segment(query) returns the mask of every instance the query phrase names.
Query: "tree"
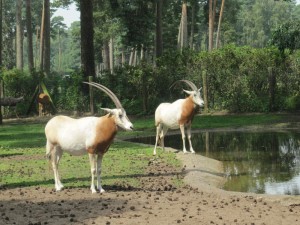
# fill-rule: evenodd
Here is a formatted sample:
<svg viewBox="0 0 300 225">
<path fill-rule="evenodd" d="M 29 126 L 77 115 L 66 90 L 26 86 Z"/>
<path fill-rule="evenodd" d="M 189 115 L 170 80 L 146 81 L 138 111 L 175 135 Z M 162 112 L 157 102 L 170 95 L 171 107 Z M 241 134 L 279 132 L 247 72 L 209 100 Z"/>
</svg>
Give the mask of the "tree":
<svg viewBox="0 0 300 225">
<path fill-rule="evenodd" d="M 221 8 L 219 18 L 217 33 L 216 42 L 216 47 L 217 49 L 219 45 L 219 41 L 220 33 L 221 23 L 223 15 L 225 0 L 222 0 Z"/>
<path fill-rule="evenodd" d="M 2 67 L 2 53 L 3 45 L 2 38 L 3 34 L 2 36 L 3 30 L 2 31 L 3 24 L 3 18 L 2 14 L 3 16 L 2 11 L 3 9 L 2 0 L 0 0 L 0 70 Z M 0 110 L 0 117 L 1 115 L 1 108 Z"/>
<path fill-rule="evenodd" d="M 43 59 L 44 67 L 43 67 L 46 77 L 49 77 L 50 75 L 50 67 L 51 65 L 50 60 L 51 55 L 50 48 L 50 0 L 44 0 L 44 7 L 45 5 L 44 11 L 44 43 L 44 61 Z"/>
<path fill-rule="evenodd" d="M 163 46 L 162 29 L 162 14 L 163 0 L 157 0 L 156 3 L 156 49 L 156 58 L 158 58 L 162 55 L 163 51 Z"/>
<path fill-rule="evenodd" d="M 93 1 L 91 0 L 80 0 L 80 11 L 81 39 L 81 67 L 85 80 L 87 80 L 88 76 L 95 76 L 95 72 L 94 51 L 94 45 L 93 40 L 94 42 L 93 20 Z M 88 90 L 89 89 L 85 88 L 84 89 L 87 94 Z"/>
<path fill-rule="evenodd" d="M 3 7 L 2 9 L 3 4 L 2 6 L 2 0 L 0 0 L 0 71 L 2 68 L 2 31 L 3 33 L 2 28 L 3 20 L 2 13 Z M 0 126 L 3 122 L 2 115 L 2 107 L 0 107 Z M 2 95 L 2 83 L 0 79 L 0 98 Z"/>
<path fill-rule="evenodd" d="M 188 26 L 187 19 L 187 1 L 185 0 L 183 0 L 182 7 L 181 21 L 180 22 L 178 38 L 178 48 L 180 49 L 187 48 L 188 46 L 188 33 L 187 24 Z"/>
<path fill-rule="evenodd" d="M 16 3 L 16 66 L 18 69 L 23 70 L 23 35 L 22 16 L 22 0 L 17 0 Z"/>
<path fill-rule="evenodd" d="M 215 10 L 213 9 L 216 7 L 214 7 L 216 0 L 208 0 L 209 8 L 209 24 L 208 28 L 209 32 L 208 49 L 210 51 L 212 51 L 213 47 L 213 42 L 214 26 L 214 17 L 215 13 L 214 15 Z"/>
<path fill-rule="evenodd" d="M 32 72 L 34 67 L 33 53 L 33 49 L 32 32 L 32 28 L 31 11 L 31 0 L 26 0 L 26 27 L 27 31 L 28 53 L 28 67 L 31 72 Z"/>
<path fill-rule="evenodd" d="M 284 54 L 285 49 L 289 49 L 292 52 L 297 49 L 300 49 L 300 20 L 295 20 L 297 21 L 289 21 L 283 24 L 276 29 L 273 33 L 271 41 L 271 44 L 277 46 L 281 53 Z"/>
</svg>

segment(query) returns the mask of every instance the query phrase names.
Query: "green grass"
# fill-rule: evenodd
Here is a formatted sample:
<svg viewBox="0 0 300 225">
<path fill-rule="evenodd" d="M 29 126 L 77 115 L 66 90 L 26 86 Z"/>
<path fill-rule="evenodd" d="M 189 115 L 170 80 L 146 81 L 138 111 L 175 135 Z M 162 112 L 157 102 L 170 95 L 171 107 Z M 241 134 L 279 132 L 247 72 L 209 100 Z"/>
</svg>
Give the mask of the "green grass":
<svg viewBox="0 0 300 225">
<path fill-rule="evenodd" d="M 52 170 L 48 162 L 45 158 L 45 145 L 46 141 L 44 133 L 44 123 L 28 124 L 5 124 L 0 126 L 0 184 L 9 187 L 40 186 L 54 187 L 53 174 Z M 129 185 L 135 187 L 140 186 L 138 177 L 145 176 L 149 161 L 153 159 L 152 152 L 153 148 L 142 146 L 137 144 L 119 141 L 115 141 L 106 155 L 104 156 L 102 170 L 102 185 Z M 236 127 L 253 125 L 258 124 L 267 124 L 280 122 L 285 119 L 283 115 L 232 115 L 228 116 L 196 116 L 192 127 L 198 129 L 211 128 Z M 64 152 L 59 168 L 63 183 L 67 187 L 89 187 L 90 183 L 90 169 L 88 157 L 87 155 L 81 157 L 71 156 Z M 118 137 L 149 135 L 155 135 L 154 119 L 150 117 L 146 118 L 132 119 L 136 130 L 133 132 L 128 132 L 122 131 L 118 133 Z M 176 159 L 174 154 L 160 151 L 159 154 L 159 159 L 164 162 L 173 166 L 180 167 L 180 162 Z M 177 180 L 176 183 L 182 183 Z"/>
<path fill-rule="evenodd" d="M 192 128 L 195 129 L 207 129 L 220 128 L 224 128 L 233 127 L 231 128 L 244 127 L 254 125 L 265 125 L 277 123 L 281 122 L 287 119 L 288 115 L 270 114 L 255 114 L 251 115 L 221 115 L 223 116 L 215 115 L 201 115 L 195 116 L 193 121 Z M 149 117 L 145 118 L 141 118 L 133 119 L 133 121 L 135 131 L 130 133 L 121 132 L 122 136 L 132 135 L 136 136 L 145 135 L 151 135 L 155 134 L 154 117 Z"/>
<path fill-rule="evenodd" d="M 45 141 L 44 128 L 45 124 L 15 124 L 13 125 L 2 125 L 0 128 L 0 186 L 2 185 L 9 188 L 31 186 L 39 186 L 54 187 L 53 172 L 50 165 L 45 157 Z M 102 175 L 102 184 L 105 186 L 124 186 L 140 187 L 139 178 L 147 175 L 146 171 L 149 161 L 153 159 L 152 152 L 152 147 L 145 147 L 138 144 L 120 141 L 115 141 L 103 158 Z M 91 176 L 88 155 L 80 156 L 73 156 L 64 152 L 59 169 L 63 184 L 67 187 L 89 187 Z M 159 155 L 160 160 L 174 166 L 180 166 L 180 162 L 176 161 L 174 153 L 161 152 Z"/>
</svg>

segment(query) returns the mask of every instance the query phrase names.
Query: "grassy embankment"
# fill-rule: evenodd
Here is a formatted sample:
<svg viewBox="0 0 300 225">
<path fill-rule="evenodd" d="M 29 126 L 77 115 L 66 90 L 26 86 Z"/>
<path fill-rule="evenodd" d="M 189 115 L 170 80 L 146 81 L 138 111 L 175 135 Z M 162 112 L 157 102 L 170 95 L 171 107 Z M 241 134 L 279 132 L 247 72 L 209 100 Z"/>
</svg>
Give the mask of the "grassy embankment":
<svg viewBox="0 0 300 225">
<path fill-rule="evenodd" d="M 9 124 L 4 121 L 4 125 L 0 125 L 0 186 L 11 188 L 15 187 L 36 186 L 42 186 L 53 187 L 53 172 L 45 157 L 45 141 L 44 129 L 45 123 L 29 123 Z M 152 151 L 152 147 L 141 146 L 137 144 L 120 141 L 116 141 L 105 156 L 103 160 L 102 172 L 103 186 L 124 185 L 129 185 L 135 187 L 139 187 L 139 182 L 138 177 L 145 175 L 149 161 L 153 160 Z M 282 115 L 232 115 L 230 116 L 202 116 L 196 117 L 193 123 L 193 129 L 199 129 L 233 127 L 237 127 L 261 124 L 269 124 L 281 122 L 286 118 Z M 90 170 L 88 156 L 77 157 L 64 154 L 60 166 L 60 170 L 62 181 L 66 187 L 89 187 L 90 183 Z M 126 132 L 122 131 L 118 133 L 118 137 L 150 135 L 154 135 L 155 133 L 153 118 L 132 119 L 136 130 L 132 132 Z M 180 163 L 176 158 L 174 153 L 168 153 L 159 151 L 157 156 L 161 162 L 165 162 L 173 166 L 181 167 Z M 177 180 L 175 183 L 181 182 Z"/>
</svg>

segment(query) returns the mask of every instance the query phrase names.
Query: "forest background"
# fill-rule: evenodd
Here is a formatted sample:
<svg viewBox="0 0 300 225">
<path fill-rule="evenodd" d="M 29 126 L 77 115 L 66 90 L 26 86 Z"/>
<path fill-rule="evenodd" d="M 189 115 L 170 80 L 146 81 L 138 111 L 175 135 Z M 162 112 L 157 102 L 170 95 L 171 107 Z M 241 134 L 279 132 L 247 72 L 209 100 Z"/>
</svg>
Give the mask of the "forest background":
<svg viewBox="0 0 300 225">
<path fill-rule="evenodd" d="M 90 112 L 88 87 L 81 82 L 87 81 L 89 77 L 111 89 L 120 99 L 128 114 L 141 115 L 153 114 L 158 104 L 164 101 L 171 101 L 183 96 L 182 88 L 188 88 L 183 86 L 168 89 L 178 79 L 187 79 L 202 87 L 205 104 L 204 111 L 256 112 L 293 111 L 300 110 L 300 7 L 295 0 L 288 1 L 278 0 L 153 0 L 104 0 L 100 1 L 72 0 L 45 0 L 41 1 L 25 0 L 8 1 L 0 0 L 0 63 L 1 69 L 0 80 L 4 87 L 1 91 L 3 96 L 24 97 L 24 101 L 18 104 L 16 108 L 5 107 L 1 111 L 4 117 L 36 113 L 36 108 L 30 108 L 34 94 L 37 89 L 42 92 L 41 83 L 45 84 L 56 108 L 60 112 Z M 72 23 L 70 27 L 65 26 L 62 16 L 51 17 L 58 7 L 66 7 L 74 2 L 81 13 L 80 21 Z M 96 91 L 93 96 L 96 106 L 95 111 L 99 112 L 99 107 L 111 107 L 111 100 Z"/>
</svg>

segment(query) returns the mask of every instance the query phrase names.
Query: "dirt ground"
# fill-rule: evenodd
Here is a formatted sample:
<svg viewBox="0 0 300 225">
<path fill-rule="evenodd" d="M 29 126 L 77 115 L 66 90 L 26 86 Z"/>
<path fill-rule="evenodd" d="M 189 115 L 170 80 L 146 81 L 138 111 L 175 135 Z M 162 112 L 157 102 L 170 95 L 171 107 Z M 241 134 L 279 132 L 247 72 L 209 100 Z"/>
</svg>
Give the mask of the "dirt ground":
<svg viewBox="0 0 300 225">
<path fill-rule="evenodd" d="M 105 187 L 106 192 L 102 194 L 92 194 L 88 187 L 82 188 L 65 189 L 60 192 L 56 192 L 51 188 L 35 187 L 8 189 L 0 188 L 0 224 L 131 224 L 205 224 L 246 224 L 250 225 L 257 224 L 300 224 L 300 197 L 290 196 L 272 196 L 224 191 L 218 188 L 225 181 L 222 177 L 222 167 L 220 162 L 199 155 L 175 153 L 183 163 L 183 168 L 179 170 L 168 166 L 157 160 L 149 161 L 147 175 L 139 178 L 142 184 L 142 189 L 136 189 L 125 185 Z M 177 190 L 171 183 L 173 177 L 184 176 L 185 186 Z"/>
<path fill-rule="evenodd" d="M 290 196 L 266 195 L 223 191 L 219 187 L 224 183 L 222 164 L 215 160 L 198 155 L 174 152 L 183 164 L 183 168 L 178 170 L 162 163 L 158 160 L 149 161 L 147 174 L 140 178 L 142 188 L 138 189 L 124 185 L 114 186 L 104 186 L 106 192 L 102 194 L 91 194 L 89 187 L 83 188 L 64 189 L 60 192 L 55 192 L 52 188 L 34 187 L 7 189 L 0 186 L 0 224 L 101 224 L 156 224 L 164 225 L 171 224 L 190 224 L 249 225 L 300 225 L 300 196 Z M 172 179 L 179 176 L 184 178 L 185 186 L 179 189 L 172 186 Z"/>
</svg>

